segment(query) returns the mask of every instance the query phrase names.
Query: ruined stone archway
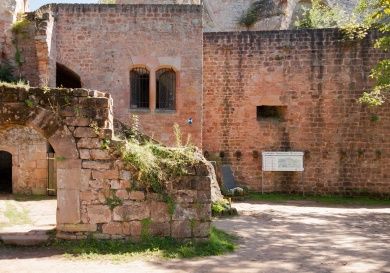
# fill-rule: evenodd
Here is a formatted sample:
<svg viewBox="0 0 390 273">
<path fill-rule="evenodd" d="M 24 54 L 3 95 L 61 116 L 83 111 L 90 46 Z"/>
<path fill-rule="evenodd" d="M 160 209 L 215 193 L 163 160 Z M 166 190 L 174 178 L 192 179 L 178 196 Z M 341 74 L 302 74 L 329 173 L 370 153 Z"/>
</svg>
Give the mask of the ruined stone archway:
<svg viewBox="0 0 390 273">
<path fill-rule="evenodd" d="M 48 90 L 37 88 L 15 88 L 11 86 L 0 86 L 0 127 L 4 128 L 16 126 L 21 126 L 34 129 L 47 140 L 56 152 L 57 164 L 57 224 L 76 224 L 80 222 L 80 187 L 82 163 L 77 142 L 97 141 L 99 138 L 90 126 L 93 119 L 101 130 L 109 129 L 112 119 L 108 108 L 113 104 L 109 104 L 110 97 L 100 92 L 83 90 L 72 91 L 65 89 Z"/>
<path fill-rule="evenodd" d="M 165 189 L 175 203 L 174 211 L 169 210 L 167 201 L 162 200 L 163 192 L 151 192 L 137 186 L 134 168 L 126 168 L 126 163 L 122 161 L 116 150 L 109 150 L 118 146 L 107 146 L 112 140 L 113 129 L 112 100 L 109 94 L 82 89 L 59 89 L 18 87 L 0 84 L 0 128 L 22 126 L 34 129 L 50 143 L 56 153 L 57 173 L 57 237 L 64 239 L 80 239 L 92 234 L 98 238 L 111 238 L 140 237 L 145 219 L 151 223 L 147 228 L 151 235 L 170 236 L 177 238 L 207 238 L 209 234 L 211 217 L 209 172 L 205 164 L 200 161 L 193 165 L 189 174 L 173 177 L 168 181 Z"/>
</svg>

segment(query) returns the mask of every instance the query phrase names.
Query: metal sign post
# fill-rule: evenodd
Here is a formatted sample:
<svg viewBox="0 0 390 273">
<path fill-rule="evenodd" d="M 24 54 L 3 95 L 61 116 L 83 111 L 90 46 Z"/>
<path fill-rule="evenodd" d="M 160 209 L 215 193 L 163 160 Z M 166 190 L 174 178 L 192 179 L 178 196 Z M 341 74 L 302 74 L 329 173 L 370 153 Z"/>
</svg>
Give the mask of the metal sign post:
<svg viewBox="0 0 390 273">
<path fill-rule="evenodd" d="M 302 192 L 304 196 L 304 182 L 303 178 L 304 166 L 303 160 L 304 152 L 262 152 L 262 176 L 261 183 L 262 195 L 264 192 L 264 181 L 263 183 L 264 176 L 264 172 L 301 172 L 301 178 Z"/>
</svg>

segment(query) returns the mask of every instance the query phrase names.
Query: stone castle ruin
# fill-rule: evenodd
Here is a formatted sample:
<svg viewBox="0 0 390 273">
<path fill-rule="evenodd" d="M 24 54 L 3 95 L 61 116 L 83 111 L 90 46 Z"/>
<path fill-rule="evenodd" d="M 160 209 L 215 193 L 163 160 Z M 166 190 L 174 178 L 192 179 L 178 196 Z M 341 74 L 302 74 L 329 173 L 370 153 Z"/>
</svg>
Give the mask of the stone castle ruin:
<svg viewBox="0 0 390 273">
<path fill-rule="evenodd" d="M 252 1 L 205 1 L 201 4 L 193 1 L 150 3 L 143 1 L 128 1 L 122 5 L 76 4 L 49 4 L 16 19 L 8 7 L 0 6 L 2 65 L 10 65 L 16 78 L 20 76 L 29 82 L 31 88 L 2 85 L 0 97 L 0 167 L 3 174 L 0 191 L 28 194 L 45 194 L 48 190 L 56 191 L 58 199 L 57 228 L 60 238 L 82 238 L 91 233 L 100 238 L 139 237 L 146 229 L 154 235 L 168 235 L 179 238 L 206 238 L 210 225 L 210 178 L 208 166 L 201 161 L 193 165 L 187 175 L 176 177 L 167 182 L 165 189 L 170 198 L 133 186 L 137 174 L 104 144 L 115 143 L 114 119 L 128 127 L 134 125 L 130 116 L 139 116 L 139 131 L 166 145 L 173 146 L 176 140 L 171 128 L 177 123 L 181 129 L 182 136 L 201 149 L 204 155 L 216 164 L 218 174 L 222 166 L 230 166 L 237 184 L 266 192 L 303 192 L 321 194 L 335 193 L 342 194 L 367 193 L 382 195 L 390 195 L 390 181 L 387 174 L 390 148 L 389 104 L 374 109 L 358 104 L 356 99 L 373 84 L 369 78 L 370 70 L 377 62 L 389 56 L 372 46 L 378 34 L 373 32 L 361 41 L 345 41 L 339 30 L 291 30 L 291 19 L 302 1 L 281 1 L 280 5 L 285 8 L 284 14 L 265 23 L 259 20 L 250 32 L 238 26 L 233 18 L 248 7 Z M 262 173 L 261 154 L 265 151 L 304 151 L 304 176 L 293 172 Z"/>
</svg>

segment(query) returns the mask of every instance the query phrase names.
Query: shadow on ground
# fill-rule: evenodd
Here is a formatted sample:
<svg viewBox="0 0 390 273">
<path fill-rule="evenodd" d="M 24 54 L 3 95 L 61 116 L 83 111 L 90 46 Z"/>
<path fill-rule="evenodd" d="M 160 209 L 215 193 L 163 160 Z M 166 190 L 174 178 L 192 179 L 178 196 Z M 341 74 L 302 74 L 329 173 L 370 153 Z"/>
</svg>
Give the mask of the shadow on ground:
<svg viewBox="0 0 390 273">
<path fill-rule="evenodd" d="M 58 256 L 60 252 L 42 248 L 37 248 L 0 249 L 0 260 L 5 260 L 6 269 L 14 269 L 20 272 L 37 272 L 34 268 L 42 271 L 58 268 L 62 272 L 74 272 L 74 267 L 85 273 L 90 273 L 96 264 L 102 272 L 126 272 L 136 270 L 136 272 L 208 272 L 212 273 L 223 272 L 238 272 L 242 273 L 263 272 L 390 272 L 390 208 L 354 208 L 314 206 L 310 204 L 260 204 L 238 203 L 236 206 L 241 215 L 237 217 L 216 220 L 215 225 L 219 228 L 238 236 L 238 249 L 233 253 L 228 255 L 193 259 L 140 261 L 115 264 L 99 261 L 70 261 Z"/>
<path fill-rule="evenodd" d="M 390 272 L 390 209 L 383 208 L 366 209 L 362 208 L 322 207 L 288 205 L 242 204 L 236 205 L 242 216 L 234 218 L 217 220 L 215 223 L 217 227 L 239 236 L 239 249 L 233 254 L 220 257 L 212 257 L 207 259 L 187 260 L 176 262 L 169 262 L 157 263 L 162 267 L 173 270 L 191 272 Z"/>
</svg>

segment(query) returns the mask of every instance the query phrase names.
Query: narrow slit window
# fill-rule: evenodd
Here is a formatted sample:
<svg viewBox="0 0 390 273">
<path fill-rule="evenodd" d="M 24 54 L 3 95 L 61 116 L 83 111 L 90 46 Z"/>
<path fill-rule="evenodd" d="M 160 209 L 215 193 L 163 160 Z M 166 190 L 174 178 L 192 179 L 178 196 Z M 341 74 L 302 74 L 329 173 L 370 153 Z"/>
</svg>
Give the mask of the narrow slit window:
<svg viewBox="0 0 390 273">
<path fill-rule="evenodd" d="M 257 120 L 269 120 L 280 121 L 284 121 L 287 109 L 287 106 L 277 106 L 263 105 L 261 106 L 257 106 Z"/>
<path fill-rule="evenodd" d="M 140 108 L 142 109 L 149 108 L 149 81 L 150 75 L 148 70 L 144 68 L 135 68 L 131 70 L 130 75 L 131 96 L 130 101 L 130 107 L 134 109 Z"/>
<path fill-rule="evenodd" d="M 172 69 L 164 69 L 157 70 L 156 77 L 156 109 L 169 110 L 175 110 L 176 83 L 176 72 Z"/>
</svg>

